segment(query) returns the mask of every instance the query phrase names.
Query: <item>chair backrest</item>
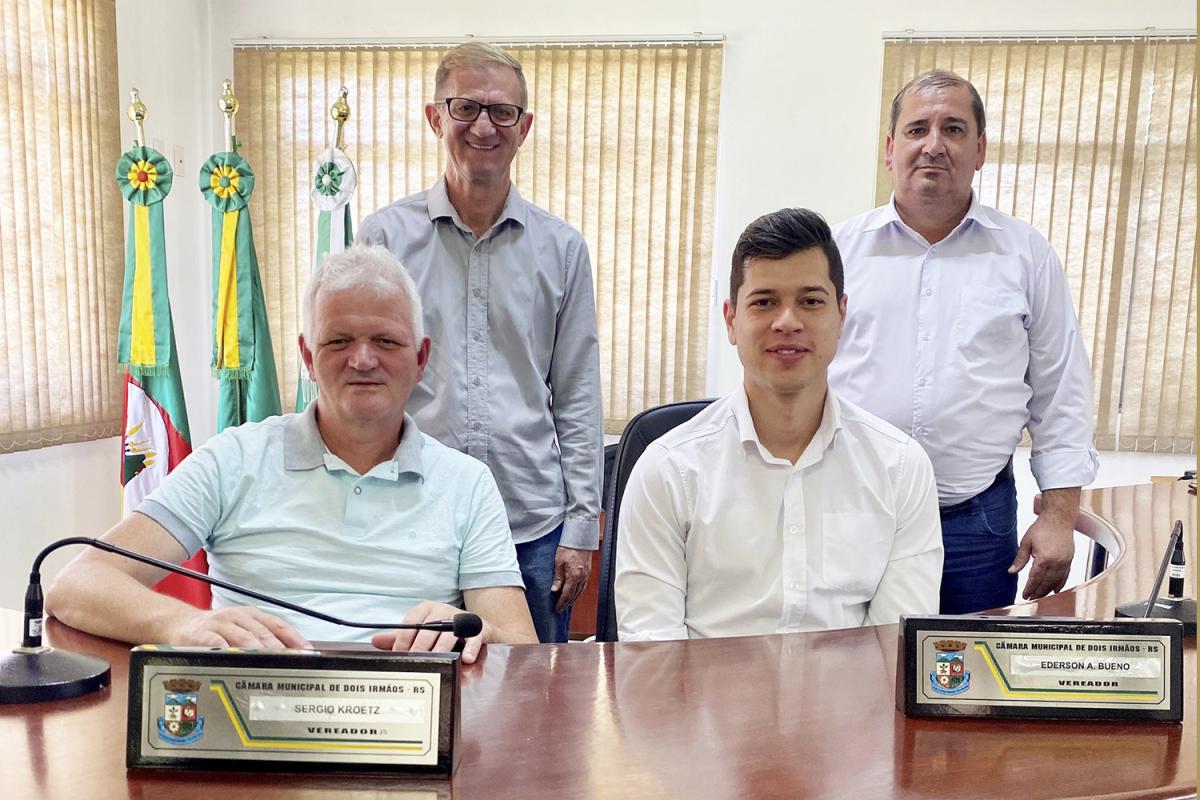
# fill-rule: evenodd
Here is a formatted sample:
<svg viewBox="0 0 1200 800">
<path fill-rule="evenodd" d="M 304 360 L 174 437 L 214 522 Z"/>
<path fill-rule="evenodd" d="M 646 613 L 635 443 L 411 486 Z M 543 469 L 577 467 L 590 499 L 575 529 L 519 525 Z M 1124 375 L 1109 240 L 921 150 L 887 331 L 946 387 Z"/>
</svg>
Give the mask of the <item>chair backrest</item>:
<svg viewBox="0 0 1200 800">
<path fill-rule="evenodd" d="M 617 446 L 611 478 L 605 496 L 605 524 L 598 591 L 596 641 L 617 641 L 617 623 L 614 598 L 615 564 L 619 512 L 624 488 L 635 463 L 650 443 L 680 424 L 692 418 L 711 403 L 711 399 L 673 403 L 649 409 L 635 416 L 627 425 Z"/>
</svg>

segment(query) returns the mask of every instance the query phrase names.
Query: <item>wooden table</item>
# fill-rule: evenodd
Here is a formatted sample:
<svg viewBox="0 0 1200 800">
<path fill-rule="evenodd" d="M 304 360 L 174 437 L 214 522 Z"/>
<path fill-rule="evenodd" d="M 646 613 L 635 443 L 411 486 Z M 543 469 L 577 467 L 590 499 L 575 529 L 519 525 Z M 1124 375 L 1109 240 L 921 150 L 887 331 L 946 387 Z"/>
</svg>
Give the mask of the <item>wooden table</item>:
<svg viewBox="0 0 1200 800">
<path fill-rule="evenodd" d="M 1192 798 L 1196 787 L 1195 638 L 1186 639 L 1184 725 L 906 719 L 893 707 L 897 626 L 815 633 L 686 642 L 496 646 L 463 674 L 462 762 L 452 782 L 414 782 L 395 778 L 187 772 L 125 771 L 124 760 L 128 648 L 49 622 L 49 640 L 56 646 L 102 656 L 113 664 L 113 686 L 87 698 L 37 705 L 0 707 L 0 798 L 323 798 L 366 797 L 545 798 L 854 798 Z M 1162 484 L 1087 492 L 1081 526 L 1123 537 L 1126 550 L 1110 570 L 1092 582 L 1036 604 L 1014 607 L 1009 613 L 1109 617 L 1116 603 L 1138 599 L 1149 585 L 1172 520 L 1182 517 L 1191 552 L 1189 593 L 1195 594 L 1195 505 L 1181 485 Z M 6 643 L 19 640 L 20 616 L 15 612 L 0 613 L 0 632 Z"/>
</svg>

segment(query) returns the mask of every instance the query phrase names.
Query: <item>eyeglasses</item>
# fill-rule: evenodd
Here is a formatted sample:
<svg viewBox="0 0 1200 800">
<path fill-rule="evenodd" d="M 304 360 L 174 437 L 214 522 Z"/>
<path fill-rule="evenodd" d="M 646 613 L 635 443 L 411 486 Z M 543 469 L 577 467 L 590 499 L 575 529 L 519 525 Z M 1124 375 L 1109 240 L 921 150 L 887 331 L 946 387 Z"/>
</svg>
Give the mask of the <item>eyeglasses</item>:
<svg viewBox="0 0 1200 800">
<path fill-rule="evenodd" d="M 456 120 L 466 122 L 474 122 L 483 111 L 487 111 L 489 118 L 493 125 L 500 127 L 511 127 L 517 124 L 525 110 L 518 105 L 503 103 L 485 104 L 466 98 L 452 97 L 445 100 L 449 115 Z"/>
</svg>

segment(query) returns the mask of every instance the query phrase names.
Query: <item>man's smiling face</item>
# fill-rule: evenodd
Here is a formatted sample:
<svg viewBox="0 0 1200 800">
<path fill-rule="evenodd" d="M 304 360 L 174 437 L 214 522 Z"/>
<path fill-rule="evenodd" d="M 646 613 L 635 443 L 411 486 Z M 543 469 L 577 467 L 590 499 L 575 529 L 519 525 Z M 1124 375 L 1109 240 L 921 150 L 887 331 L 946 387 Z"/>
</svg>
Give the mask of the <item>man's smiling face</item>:
<svg viewBox="0 0 1200 800">
<path fill-rule="evenodd" d="M 726 302 L 725 317 L 729 341 L 736 346 L 743 367 L 746 390 L 751 397 L 762 390 L 782 397 L 812 387 L 823 392 L 826 385 L 826 371 L 836 352 L 846 312 L 846 297 L 838 298 L 829 273 L 829 263 L 822 248 L 811 247 L 778 259 L 752 258 L 745 265 L 743 282 L 738 290 L 736 304 Z"/>
<path fill-rule="evenodd" d="M 460 185 L 493 181 L 508 177 L 511 164 L 532 126 L 532 114 L 525 113 L 514 127 L 501 127 L 493 124 L 489 114 L 483 110 L 473 122 L 456 121 L 449 114 L 444 99 L 450 97 L 462 97 L 484 104 L 502 103 L 522 105 L 520 82 L 513 69 L 503 64 L 488 64 L 477 68 L 457 68 L 451 71 L 439 93 L 437 101 L 426 106 L 426 117 L 435 134 L 444 141 L 447 155 L 446 175 L 449 182 Z"/>
</svg>

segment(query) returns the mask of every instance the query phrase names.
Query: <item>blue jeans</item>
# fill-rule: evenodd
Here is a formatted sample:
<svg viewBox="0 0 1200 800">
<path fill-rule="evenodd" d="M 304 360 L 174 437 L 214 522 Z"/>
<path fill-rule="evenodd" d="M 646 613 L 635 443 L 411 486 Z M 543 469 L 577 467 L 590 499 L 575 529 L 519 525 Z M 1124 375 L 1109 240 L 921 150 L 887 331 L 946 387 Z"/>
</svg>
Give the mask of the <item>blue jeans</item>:
<svg viewBox="0 0 1200 800">
<path fill-rule="evenodd" d="M 1017 553 L 1016 490 L 1011 460 L 990 487 L 969 500 L 940 510 L 945 554 L 940 596 L 940 614 L 962 614 L 991 609 L 1012 604 L 1016 595 L 1017 575 L 1008 575 L 1007 570 Z"/>
<path fill-rule="evenodd" d="M 518 562 L 525 585 L 525 595 L 539 640 L 543 643 L 567 642 L 571 609 L 556 614 L 555 606 L 559 598 L 559 592 L 550 592 L 554 576 L 555 557 L 562 533 L 562 524 L 538 539 L 528 542 L 516 544 Z"/>
</svg>

